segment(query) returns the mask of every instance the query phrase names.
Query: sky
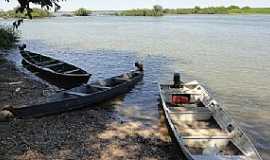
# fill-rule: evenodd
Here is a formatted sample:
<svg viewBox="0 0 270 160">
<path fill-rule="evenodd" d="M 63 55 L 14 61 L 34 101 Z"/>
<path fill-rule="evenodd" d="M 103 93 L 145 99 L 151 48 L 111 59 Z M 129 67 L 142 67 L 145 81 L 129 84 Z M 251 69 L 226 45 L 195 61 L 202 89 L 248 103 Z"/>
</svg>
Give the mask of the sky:
<svg viewBox="0 0 270 160">
<path fill-rule="evenodd" d="M 93 10 L 120 10 L 136 8 L 152 8 L 153 5 L 158 4 L 162 6 L 164 7 L 162 8 L 190 8 L 196 6 L 204 7 L 211 6 L 223 6 L 236 5 L 240 6 L 261 7 L 270 7 L 270 0 L 67 0 L 65 1 L 60 3 L 62 12 L 63 11 L 70 11 L 75 10 L 82 7 L 85 8 Z M 12 0 L 8 3 L 3 0 L 0 0 L 0 9 L 7 10 L 9 10 L 17 6 L 18 4 L 17 0 Z"/>
</svg>

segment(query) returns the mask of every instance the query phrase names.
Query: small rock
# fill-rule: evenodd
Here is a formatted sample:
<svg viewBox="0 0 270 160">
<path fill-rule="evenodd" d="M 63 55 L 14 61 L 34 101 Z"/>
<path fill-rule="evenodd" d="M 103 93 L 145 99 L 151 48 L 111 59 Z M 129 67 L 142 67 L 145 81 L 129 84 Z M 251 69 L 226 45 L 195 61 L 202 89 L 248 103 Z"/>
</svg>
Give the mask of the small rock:
<svg viewBox="0 0 270 160">
<path fill-rule="evenodd" d="M 4 110 L 0 111 L 0 122 L 8 121 L 12 119 L 14 117 L 13 113 L 7 110 Z"/>
<path fill-rule="evenodd" d="M 19 87 L 18 89 L 17 87 L 15 91 L 18 92 L 22 89 Z"/>
</svg>

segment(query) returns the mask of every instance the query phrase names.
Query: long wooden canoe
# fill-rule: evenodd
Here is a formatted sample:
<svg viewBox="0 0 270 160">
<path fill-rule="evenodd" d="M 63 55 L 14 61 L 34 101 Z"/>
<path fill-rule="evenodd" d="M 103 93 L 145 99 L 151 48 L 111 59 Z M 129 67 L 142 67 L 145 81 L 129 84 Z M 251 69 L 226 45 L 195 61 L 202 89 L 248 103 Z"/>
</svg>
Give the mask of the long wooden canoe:
<svg viewBox="0 0 270 160">
<path fill-rule="evenodd" d="M 17 107 L 13 109 L 13 113 L 17 118 L 38 117 L 53 114 L 78 109 L 89 106 L 99 103 L 104 102 L 123 94 L 128 92 L 130 90 L 135 86 L 137 82 L 141 81 L 143 77 L 143 70 L 139 64 L 140 69 L 132 71 L 122 74 L 118 76 L 103 80 L 100 80 L 93 83 L 84 85 L 60 92 L 54 94 L 48 97 L 46 102 L 39 104 L 34 105 Z"/>
<path fill-rule="evenodd" d="M 203 86 L 196 81 L 178 84 L 161 84 L 159 85 L 162 108 L 172 140 L 176 143 L 180 156 L 184 156 L 187 160 L 261 160 L 261 158 L 253 144 L 236 122 L 232 120 L 228 114 L 217 101 L 213 99 Z"/>
<path fill-rule="evenodd" d="M 24 67 L 25 67 L 32 72 L 35 72 L 37 76 L 38 76 L 52 84 L 57 86 L 61 88 L 69 89 L 82 84 L 87 83 L 91 75 L 85 71 L 73 65 L 66 63 L 62 61 L 58 60 L 36 53 L 31 52 L 29 51 L 21 50 L 20 52 L 23 58 L 22 62 Z"/>
</svg>

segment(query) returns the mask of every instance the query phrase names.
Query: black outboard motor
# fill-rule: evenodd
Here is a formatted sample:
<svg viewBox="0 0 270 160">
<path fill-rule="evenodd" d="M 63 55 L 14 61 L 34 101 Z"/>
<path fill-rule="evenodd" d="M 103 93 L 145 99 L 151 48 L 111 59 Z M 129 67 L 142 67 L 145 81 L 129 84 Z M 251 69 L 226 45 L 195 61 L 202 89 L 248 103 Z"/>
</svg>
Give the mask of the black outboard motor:
<svg viewBox="0 0 270 160">
<path fill-rule="evenodd" d="M 173 83 L 174 88 L 181 88 L 182 86 L 181 76 L 180 73 L 174 73 L 174 78 L 173 76 L 174 85 Z"/>
<path fill-rule="evenodd" d="M 22 51 L 26 48 L 26 44 L 22 44 L 22 45 L 18 47 L 20 51 Z"/>
<path fill-rule="evenodd" d="M 144 69 L 143 68 L 143 64 L 139 63 L 140 62 L 135 62 L 135 65 L 139 71 L 143 71 Z"/>
</svg>

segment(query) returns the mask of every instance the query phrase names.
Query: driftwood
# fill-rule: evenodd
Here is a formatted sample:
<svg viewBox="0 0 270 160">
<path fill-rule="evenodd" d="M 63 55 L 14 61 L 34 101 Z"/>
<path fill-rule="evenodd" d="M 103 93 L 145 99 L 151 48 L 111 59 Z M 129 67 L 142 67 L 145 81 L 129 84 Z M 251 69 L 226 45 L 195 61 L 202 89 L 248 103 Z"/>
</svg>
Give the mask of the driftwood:
<svg viewBox="0 0 270 160">
<path fill-rule="evenodd" d="M 18 81 L 16 82 L 10 82 L 7 84 L 12 85 L 17 85 L 23 83 L 22 81 Z"/>
</svg>

